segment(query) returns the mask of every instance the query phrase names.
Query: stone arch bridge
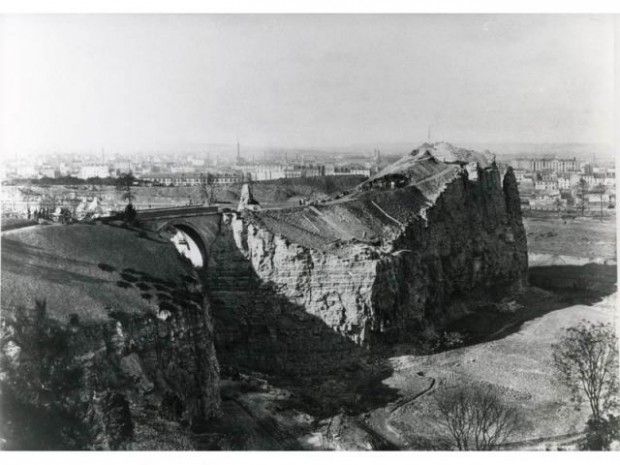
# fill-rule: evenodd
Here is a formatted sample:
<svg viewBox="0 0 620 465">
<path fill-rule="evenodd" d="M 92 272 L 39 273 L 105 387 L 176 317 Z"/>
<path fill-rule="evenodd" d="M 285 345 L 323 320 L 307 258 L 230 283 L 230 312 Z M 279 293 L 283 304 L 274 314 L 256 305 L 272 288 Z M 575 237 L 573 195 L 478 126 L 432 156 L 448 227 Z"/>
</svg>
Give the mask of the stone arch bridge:
<svg viewBox="0 0 620 465">
<path fill-rule="evenodd" d="M 136 219 L 141 228 L 156 232 L 162 232 L 171 226 L 189 236 L 198 247 L 202 256 L 202 260 L 206 269 L 212 256 L 211 251 L 212 246 L 219 232 L 222 218 L 225 213 L 221 211 L 217 206 L 197 207 L 177 207 L 143 210 L 138 210 Z"/>
</svg>

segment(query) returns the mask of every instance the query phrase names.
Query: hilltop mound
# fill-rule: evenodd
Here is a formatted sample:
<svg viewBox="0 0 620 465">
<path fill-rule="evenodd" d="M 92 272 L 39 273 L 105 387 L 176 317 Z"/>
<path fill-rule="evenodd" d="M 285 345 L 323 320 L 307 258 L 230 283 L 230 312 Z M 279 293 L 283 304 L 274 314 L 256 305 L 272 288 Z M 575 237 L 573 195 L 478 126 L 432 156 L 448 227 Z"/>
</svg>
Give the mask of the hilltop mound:
<svg viewBox="0 0 620 465">
<path fill-rule="evenodd" d="M 468 149 L 458 147 L 446 142 L 438 142 L 432 144 L 426 143 L 411 152 L 410 156 L 420 156 L 425 154 L 429 154 L 441 161 L 447 163 L 470 163 L 474 162 L 483 168 L 488 167 L 495 156 L 488 150 L 483 153 Z"/>
</svg>

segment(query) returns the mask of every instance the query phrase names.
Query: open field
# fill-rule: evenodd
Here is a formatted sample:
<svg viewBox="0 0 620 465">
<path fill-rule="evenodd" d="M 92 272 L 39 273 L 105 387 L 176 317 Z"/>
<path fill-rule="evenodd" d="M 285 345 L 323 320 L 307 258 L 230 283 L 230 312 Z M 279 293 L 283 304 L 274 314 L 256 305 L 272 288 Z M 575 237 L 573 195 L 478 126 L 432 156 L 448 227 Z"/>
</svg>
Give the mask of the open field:
<svg viewBox="0 0 620 465">
<path fill-rule="evenodd" d="M 614 215 L 603 220 L 592 218 L 563 219 L 559 218 L 524 218 L 524 224 L 527 233 L 528 249 L 530 255 L 534 254 L 551 256 L 558 255 L 584 258 L 588 261 L 601 260 L 615 260 L 617 252 L 616 239 L 616 217 Z"/>
</svg>

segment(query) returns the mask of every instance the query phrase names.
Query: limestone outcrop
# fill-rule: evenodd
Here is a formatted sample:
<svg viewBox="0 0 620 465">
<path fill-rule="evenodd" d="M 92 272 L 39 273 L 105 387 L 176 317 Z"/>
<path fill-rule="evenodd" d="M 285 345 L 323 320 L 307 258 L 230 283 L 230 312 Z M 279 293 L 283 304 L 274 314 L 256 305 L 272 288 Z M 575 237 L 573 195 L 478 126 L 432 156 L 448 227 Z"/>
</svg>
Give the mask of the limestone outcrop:
<svg viewBox="0 0 620 465">
<path fill-rule="evenodd" d="M 242 185 L 239 203 L 237 209 L 240 211 L 247 209 L 256 209 L 258 206 L 258 202 L 254 199 L 251 187 L 248 183 Z"/>
<path fill-rule="evenodd" d="M 218 356 L 225 362 L 267 370 L 291 370 L 295 372 L 334 369 L 354 360 L 361 346 L 415 340 L 429 325 L 439 329 L 475 307 L 468 304 L 480 300 L 497 298 L 518 290 L 527 280 L 527 248 L 516 181 L 511 168 L 498 165 L 482 154 L 437 144 L 423 146 L 368 180 L 344 198 L 329 203 L 279 210 L 233 214 L 228 217 L 214 246 L 208 284 L 217 324 L 216 337 Z"/>
</svg>

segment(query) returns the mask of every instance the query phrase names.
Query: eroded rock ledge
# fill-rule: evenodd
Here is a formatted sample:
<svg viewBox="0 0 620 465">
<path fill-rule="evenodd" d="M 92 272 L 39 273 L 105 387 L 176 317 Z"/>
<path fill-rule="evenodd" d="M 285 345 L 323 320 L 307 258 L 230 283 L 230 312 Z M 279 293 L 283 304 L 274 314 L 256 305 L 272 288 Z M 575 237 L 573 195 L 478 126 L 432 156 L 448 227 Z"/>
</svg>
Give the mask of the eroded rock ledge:
<svg viewBox="0 0 620 465">
<path fill-rule="evenodd" d="M 470 310 L 467 302 L 508 294 L 520 288 L 527 280 L 527 249 L 516 182 L 511 168 L 498 166 L 482 154 L 442 145 L 422 147 L 359 186 L 356 191 L 335 202 L 296 208 L 231 214 L 225 218 L 212 252 L 213 261 L 208 274 L 208 286 L 217 323 L 216 338 L 218 357 L 225 363 L 267 371 L 285 371 L 302 374 L 316 371 L 325 372 L 359 360 L 360 347 L 413 340 L 428 327 L 439 328 Z"/>
</svg>

